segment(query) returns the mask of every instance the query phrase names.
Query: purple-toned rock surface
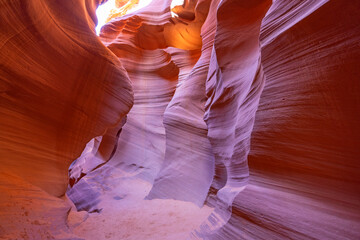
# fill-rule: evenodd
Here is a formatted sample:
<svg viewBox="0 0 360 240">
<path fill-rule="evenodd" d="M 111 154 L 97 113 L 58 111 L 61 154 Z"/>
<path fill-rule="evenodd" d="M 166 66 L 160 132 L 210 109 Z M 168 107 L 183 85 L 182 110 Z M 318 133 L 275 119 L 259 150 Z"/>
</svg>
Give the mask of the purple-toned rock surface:
<svg viewBox="0 0 360 240">
<path fill-rule="evenodd" d="M 111 20 L 101 29 L 100 36 L 95 35 L 96 8 L 105 1 L 93 0 L 71 1 L 8 1 L 0 1 L 0 239 L 144 239 L 148 240 L 211 239 L 217 240 L 254 239 L 360 239 L 360 233 L 360 94 L 360 14 L 360 2 L 335 0 L 304 1 L 266 0 L 189 0 L 176 4 L 170 0 L 153 0 L 144 8 L 122 15 L 138 2 L 117 0 L 118 9 Z"/>
</svg>

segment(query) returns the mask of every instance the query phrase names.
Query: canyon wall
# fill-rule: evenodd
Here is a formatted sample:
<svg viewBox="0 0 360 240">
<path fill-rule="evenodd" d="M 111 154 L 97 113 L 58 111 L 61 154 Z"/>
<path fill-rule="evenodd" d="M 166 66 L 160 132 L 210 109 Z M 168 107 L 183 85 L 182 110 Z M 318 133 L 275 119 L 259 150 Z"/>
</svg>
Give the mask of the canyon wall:
<svg viewBox="0 0 360 240">
<path fill-rule="evenodd" d="M 170 10 L 171 1 L 153 0 L 146 8 L 113 19 L 103 27 L 98 38 L 94 32 L 96 21 L 95 10 L 100 1 L 23 1 L 2 2 L 0 29 L 0 77 L 1 97 L 0 188 L 2 192 L 2 223 L 15 211 L 19 219 L 26 218 L 21 207 L 31 212 L 50 211 L 42 217 L 47 229 L 64 229 L 61 237 L 76 238 L 77 231 L 70 227 L 69 217 L 90 214 L 89 220 L 82 220 L 76 225 L 95 229 L 102 215 L 107 217 L 126 212 L 117 212 L 121 203 L 137 202 L 146 220 L 147 207 L 162 203 L 162 208 L 177 208 L 176 201 L 213 209 L 204 223 L 191 226 L 189 239 L 358 239 L 360 224 L 359 158 L 360 154 L 360 112 L 359 81 L 360 3 L 337 0 L 307 1 L 259 0 L 189 0 Z M 67 195 L 75 205 L 69 214 L 70 203 L 54 197 L 65 193 L 69 165 L 69 182 Z M 24 197 L 47 207 L 31 209 L 22 201 Z M 17 231 L 13 223 L 6 223 L 0 232 Z M 14 198 L 17 206 L 7 207 Z M 109 228 L 115 224 L 104 219 Z M 60 236 L 58 232 L 51 231 L 52 236 Z"/>
<path fill-rule="evenodd" d="M 249 157 L 250 180 L 245 190 L 236 197 L 232 209 L 232 217 L 226 226 L 211 237 L 215 239 L 357 239 L 359 235 L 359 215 L 360 193 L 359 189 L 360 121 L 359 73 L 358 64 L 360 53 L 358 45 L 360 38 L 359 17 L 357 13 L 360 8 L 359 3 L 349 4 L 343 1 L 293 1 L 291 5 L 284 1 L 274 1 L 262 24 L 260 39 L 262 44 L 262 63 L 266 81 L 256 116 Z"/>
<path fill-rule="evenodd" d="M 0 151 L 1 160 L 0 171 L 16 175 L 56 196 L 64 195 L 66 189 L 68 168 L 72 161 L 80 155 L 86 144 L 93 137 L 103 135 L 107 128 L 118 123 L 133 105 L 132 88 L 126 72 L 117 58 L 105 47 L 94 33 L 96 22 L 95 10 L 99 2 L 95 1 L 32 1 L 1 1 L 0 46 L 1 50 L 0 63 L 1 90 L 0 103 L 0 130 L 1 134 Z"/>
</svg>

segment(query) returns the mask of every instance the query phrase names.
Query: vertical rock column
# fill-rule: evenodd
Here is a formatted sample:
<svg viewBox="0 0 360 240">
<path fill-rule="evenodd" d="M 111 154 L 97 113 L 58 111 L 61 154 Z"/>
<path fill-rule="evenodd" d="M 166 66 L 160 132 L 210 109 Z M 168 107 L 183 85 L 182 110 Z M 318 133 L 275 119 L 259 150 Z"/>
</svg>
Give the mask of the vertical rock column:
<svg viewBox="0 0 360 240">
<path fill-rule="evenodd" d="M 207 239 L 220 228 L 226 224 L 231 215 L 231 208 L 233 201 L 237 194 L 245 188 L 249 175 L 247 157 L 250 150 L 250 138 L 259 101 L 264 85 L 264 77 L 262 69 L 259 38 L 261 22 L 272 2 L 265 0 L 263 1 L 227 1 L 213 2 L 210 8 L 208 19 L 202 29 L 215 30 L 210 62 L 206 83 L 206 92 L 207 98 L 204 119 L 208 127 L 208 135 L 215 158 L 215 176 L 209 193 L 208 204 L 215 206 L 215 211 L 211 214 L 206 222 L 191 234 L 192 239 Z"/>
<path fill-rule="evenodd" d="M 206 92 L 208 99 L 205 106 L 206 110 L 204 118 L 208 126 L 208 137 L 212 146 L 216 161 L 216 167 L 221 168 L 225 165 L 227 178 L 226 183 L 217 194 L 218 198 L 229 206 L 237 194 L 245 186 L 249 173 L 247 162 L 247 156 L 250 149 L 250 137 L 259 100 L 264 84 L 264 78 L 260 62 L 260 57 L 259 35 L 261 22 L 272 1 L 221 1 L 216 10 L 217 21 L 215 37 L 206 84 Z"/>
<path fill-rule="evenodd" d="M 211 51 L 205 50 L 209 46 L 203 42 L 203 46 L 201 50 L 201 56 L 185 79 L 180 79 L 174 95 L 167 107 L 164 116 L 164 124 L 166 131 L 166 150 L 164 163 L 154 183 L 154 185 L 148 197 L 149 199 L 156 198 L 170 198 L 180 200 L 193 202 L 199 206 L 202 206 L 206 198 L 214 173 L 214 158 L 211 150 L 211 146 L 207 136 L 207 127 L 203 119 L 206 98 L 205 93 L 205 83 Z M 210 1 L 199 1 L 193 10 L 195 21 L 200 28 L 207 15 L 210 3 Z M 200 39 L 200 33 L 194 27 L 189 29 L 194 32 L 189 39 Z M 185 25 L 179 24 L 179 26 L 174 25 L 178 29 Z M 182 17 L 182 13 L 179 9 L 178 15 Z M 186 65 L 191 66 L 189 63 L 183 63 Z M 185 12 L 189 15 L 189 11 Z"/>
</svg>

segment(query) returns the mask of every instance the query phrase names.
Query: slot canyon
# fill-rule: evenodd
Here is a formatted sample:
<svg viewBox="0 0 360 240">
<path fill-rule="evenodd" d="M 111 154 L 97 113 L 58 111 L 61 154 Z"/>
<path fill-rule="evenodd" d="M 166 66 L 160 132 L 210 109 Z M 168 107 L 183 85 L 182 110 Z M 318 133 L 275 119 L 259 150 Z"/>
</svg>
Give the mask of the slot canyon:
<svg viewBox="0 0 360 240">
<path fill-rule="evenodd" d="M 46 0 L 0 0 L 0 240 L 30 240 L 54 239 L 71 240 L 196 240 L 289 239 L 360 240 L 360 1 L 334 0 Z"/>
</svg>

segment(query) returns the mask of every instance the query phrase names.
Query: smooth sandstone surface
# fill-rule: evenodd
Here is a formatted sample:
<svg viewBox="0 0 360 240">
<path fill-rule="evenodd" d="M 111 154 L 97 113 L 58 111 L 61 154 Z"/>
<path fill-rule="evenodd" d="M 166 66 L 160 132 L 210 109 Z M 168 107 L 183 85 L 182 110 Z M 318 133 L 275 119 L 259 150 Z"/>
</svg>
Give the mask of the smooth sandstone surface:
<svg viewBox="0 0 360 240">
<path fill-rule="evenodd" d="M 101 29 L 100 36 L 95 35 L 96 18 L 95 9 L 104 1 L 28 1 L 0 1 L 0 239 L 309 239 L 360 239 L 360 184 L 359 180 L 360 132 L 360 72 L 359 68 L 360 52 L 360 3 L 337 0 L 306 1 L 262 0 L 185 0 L 183 4 L 170 9 L 171 1 L 154 0 L 144 8 L 126 15 L 113 18 Z"/>
<path fill-rule="evenodd" d="M 95 12 L 98 1 L 39 1 L 1 1 L 0 45 L 1 49 L 0 63 L 1 89 L 0 111 L 1 117 L 0 130 L 1 134 L 0 153 L 1 158 L 0 171 L 10 172 L 20 176 L 30 183 L 40 187 L 56 197 L 65 194 L 67 182 L 67 170 L 71 162 L 80 155 L 87 142 L 96 136 L 103 135 L 110 126 L 117 124 L 129 110 L 133 101 L 132 88 L 128 77 L 119 60 L 105 47 L 94 33 L 96 17 Z"/>
</svg>

